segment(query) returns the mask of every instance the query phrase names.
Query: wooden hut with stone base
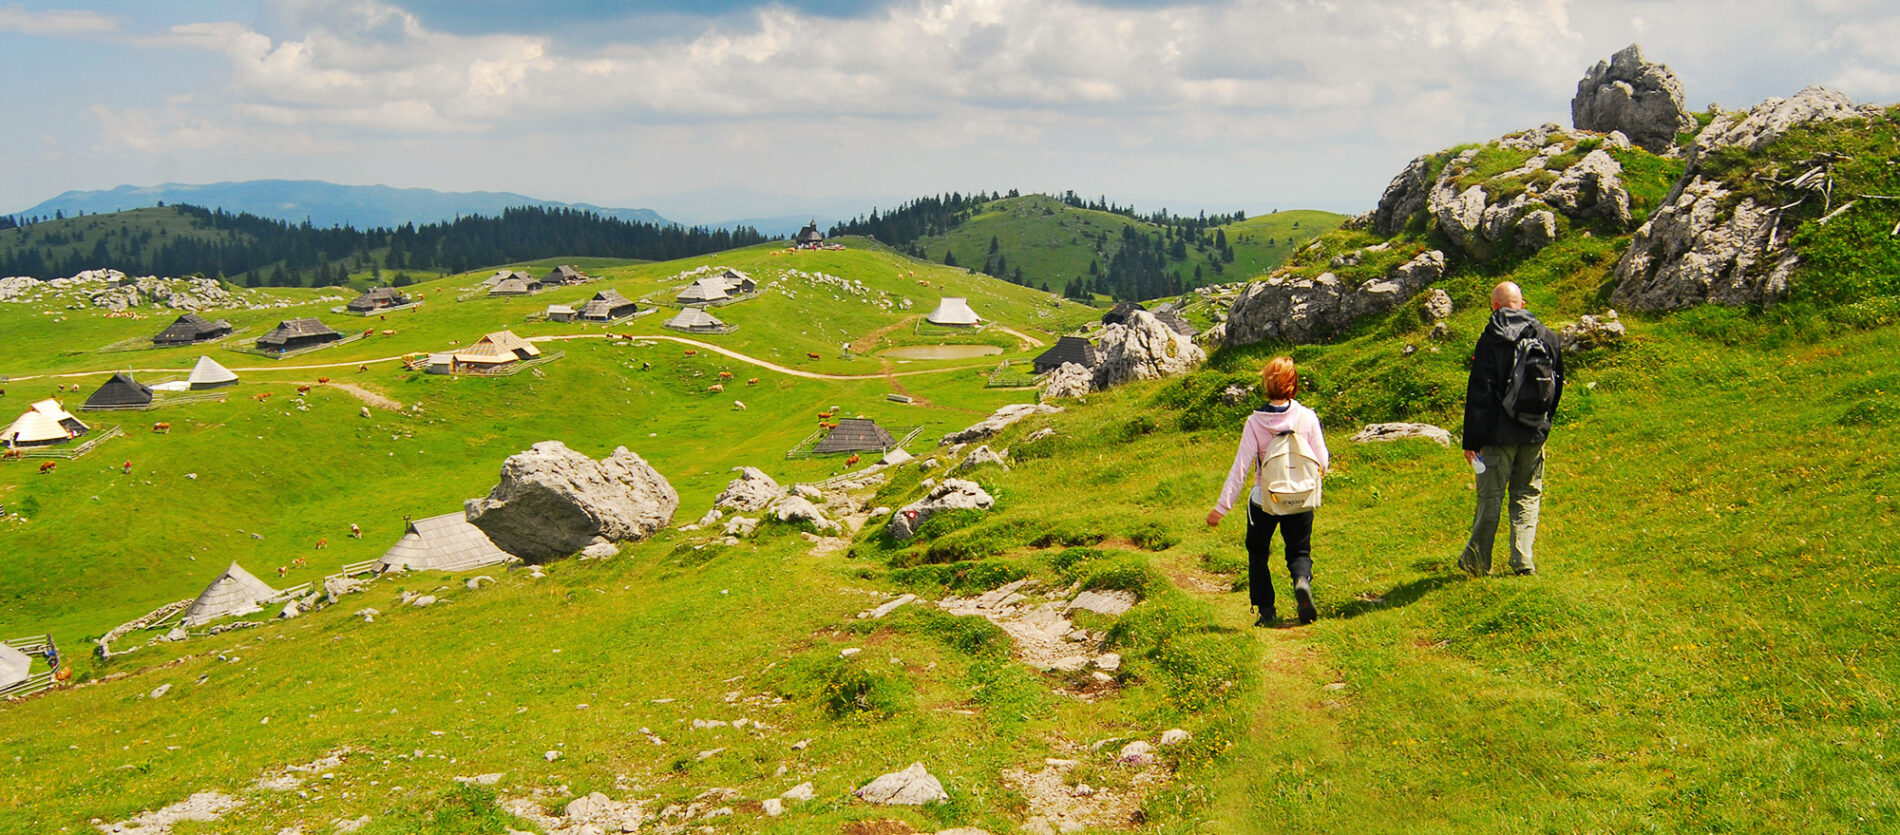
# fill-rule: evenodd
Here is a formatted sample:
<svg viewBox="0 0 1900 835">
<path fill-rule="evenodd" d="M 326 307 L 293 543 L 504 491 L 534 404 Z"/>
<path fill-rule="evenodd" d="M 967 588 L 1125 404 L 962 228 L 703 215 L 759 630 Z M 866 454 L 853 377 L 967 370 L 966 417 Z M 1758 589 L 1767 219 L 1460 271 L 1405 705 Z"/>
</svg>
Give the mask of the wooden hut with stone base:
<svg viewBox="0 0 1900 835">
<path fill-rule="evenodd" d="M 234 562 L 204 590 L 185 611 L 182 622 L 186 627 L 194 627 L 220 618 L 257 612 L 266 604 L 274 601 L 280 596 L 278 592 Z"/>
<path fill-rule="evenodd" d="M 262 336 L 256 342 L 256 346 L 263 351 L 280 354 L 321 345 L 342 339 L 344 335 L 314 318 L 305 317 L 280 321 L 276 328 Z"/>
<path fill-rule="evenodd" d="M 49 398 L 35 403 L 0 434 L 0 443 L 10 448 L 23 448 L 55 445 L 64 443 L 88 433 L 89 427 L 64 409 L 57 400 Z"/>
<path fill-rule="evenodd" d="M 970 307 L 966 298 L 947 297 L 942 299 L 936 309 L 925 316 L 926 321 L 934 325 L 954 327 L 972 327 L 978 324 L 981 320 Z"/>
<path fill-rule="evenodd" d="M 189 390 L 206 390 L 235 385 L 239 379 L 236 374 L 207 356 L 201 356 L 189 374 L 187 380 Z"/>
<path fill-rule="evenodd" d="M 409 299 L 399 291 L 390 287 L 375 287 L 348 303 L 345 308 L 352 313 L 366 314 L 379 310 L 384 310 L 409 304 Z"/>
<path fill-rule="evenodd" d="M 630 316 L 639 311 L 637 303 L 626 298 L 616 290 L 610 288 L 599 292 L 581 307 L 579 314 L 580 318 L 588 321 L 605 322 Z"/>
<path fill-rule="evenodd" d="M 411 521 L 404 536 L 377 560 L 373 569 L 378 572 L 395 571 L 463 571 L 516 561 L 516 557 L 499 549 L 482 530 L 468 522 L 464 510 L 452 513 Z"/>
<path fill-rule="evenodd" d="M 1056 344 L 1033 360 L 1034 373 L 1040 374 L 1055 370 L 1065 363 L 1073 363 L 1092 369 L 1099 363 L 1099 357 L 1095 346 L 1086 339 L 1078 336 L 1063 336 L 1058 339 Z"/>
<path fill-rule="evenodd" d="M 687 307 L 663 323 L 666 328 L 693 333 L 724 333 L 729 329 L 724 322 L 701 308 Z"/>
<path fill-rule="evenodd" d="M 178 317 L 172 324 L 159 334 L 153 337 L 154 347 L 168 347 L 212 341 L 228 336 L 233 332 L 233 327 L 225 320 L 207 320 L 193 313 L 188 313 Z"/>
<path fill-rule="evenodd" d="M 866 452 L 884 452 L 896 445 L 895 439 L 872 419 L 862 418 L 845 418 L 838 421 L 838 425 L 812 449 L 814 454 Z"/>
<path fill-rule="evenodd" d="M 80 409 L 88 411 L 122 409 L 135 409 L 149 406 L 153 400 L 153 388 L 134 381 L 126 372 L 117 372 L 87 399 Z"/>
</svg>

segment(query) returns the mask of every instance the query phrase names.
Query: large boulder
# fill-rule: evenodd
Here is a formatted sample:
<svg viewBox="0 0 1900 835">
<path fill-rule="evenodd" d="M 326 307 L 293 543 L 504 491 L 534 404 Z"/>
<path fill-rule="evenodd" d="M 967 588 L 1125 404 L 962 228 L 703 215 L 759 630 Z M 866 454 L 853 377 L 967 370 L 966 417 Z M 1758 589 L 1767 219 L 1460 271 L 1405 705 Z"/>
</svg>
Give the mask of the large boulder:
<svg viewBox="0 0 1900 835">
<path fill-rule="evenodd" d="M 1093 375 L 1089 368 L 1073 362 L 1065 362 L 1053 372 L 1044 383 L 1041 393 L 1041 399 L 1046 400 L 1062 398 L 1080 398 L 1086 396 L 1091 390 Z"/>
<path fill-rule="evenodd" d="M 1673 147 L 1677 134 L 1695 129 L 1695 121 L 1685 108 L 1683 88 L 1679 80 L 1666 66 L 1644 60 L 1638 45 L 1631 44 L 1608 60 L 1597 63 L 1579 82 L 1571 107 L 1575 128 L 1605 133 L 1620 131 L 1633 143 L 1654 153 L 1664 153 Z"/>
<path fill-rule="evenodd" d="M 1709 302 L 1731 305 L 1769 303 L 1783 296 L 1798 259 L 1790 250 L 1772 247 L 1776 222 L 1768 207 L 1747 196 L 1734 203 L 1731 191 L 1718 182 L 1695 176 L 1635 234 L 1629 248 L 1618 264 L 1612 301 L 1618 306 L 1647 311 L 1679 310 Z"/>
<path fill-rule="evenodd" d="M 1227 346 L 1248 345 L 1272 338 L 1297 343 L 1310 343 L 1346 329 L 1356 317 L 1386 311 L 1417 294 L 1443 276 L 1447 266 L 1444 252 L 1432 250 L 1423 252 L 1380 277 L 1350 289 L 1335 273 L 1327 272 L 1313 278 L 1278 276 L 1248 285 L 1231 306 L 1225 334 Z"/>
<path fill-rule="evenodd" d="M 939 780 L 930 774 L 921 763 L 914 763 L 904 770 L 883 775 L 855 791 L 855 795 L 868 802 L 881 805 L 906 805 L 919 806 L 949 799 Z"/>
<path fill-rule="evenodd" d="M 1544 200 L 1553 207 L 1574 218 L 1600 218 L 1611 221 L 1619 228 L 1627 228 L 1631 221 L 1630 195 L 1621 182 L 1622 166 L 1605 150 L 1597 149 L 1587 154 L 1578 162 L 1567 168 L 1544 194 Z"/>
<path fill-rule="evenodd" d="M 614 541 L 642 540 L 668 525 L 680 500 L 665 478 L 624 446 L 597 462 L 557 441 L 545 441 L 508 458 L 502 467 L 500 482 L 487 497 L 466 502 L 467 520 L 483 531 L 498 547 L 529 562 L 542 562 L 579 552 L 599 536 Z"/>
<path fill-rule="evenodd" d="M 1431 176 L 1433 154 L 1416 157 L 1388 185 L 1370 219 L 1370 227 L 1375 233 L 1388 236 L 1397 234 L 1403 229 L 1412 216 L 1424 208 L 1434 180 Z"/>
<path fill-rule="evenodd" d="M 989 438 L 1015 422 L 1031 415 L 1060 413 L 1062 408 L 1043 404 L 1010 404 L 1001 407 L 984 420 L 960 431 L 947 434 L 940 439 L 940 446 L 965 443 Z"/>
<path fill-rule="evenodd" d="M 784 489 L 766 473 L 754 467 L 739 467 L 734 469 L 741 474 L 730 481 L 726 487 L 715 499 L 715 507 L 740 511 L 755 512 L 763 510 L 784 495 Z"/>
<path fill-rule="evenodd" d="M 1126 324 L 1113 324 L 1105 327 L 1099 345 L 1100 362 L 1093 371 L 1094 388 L 1103 389 L 1130 381 L 1162 378 L 1182 374 L 1205 362 L 1207 354 L 1189 337 L 1179 333 L 1146 311 L 1133 311 L 1128 315 Z"/>
<path fill-rule="evenodd" d="M 773 510 L 774 515 L 779 521 L 791 523 L 807 522 L 823 533 L 839 533 L 842 529 L 840 524 L 826 517 L 822 510 L 810 500 L 802 496 L 790 496 L 779 502 Z"/>
<path fill-rule="evenodd" d="M 910 539 L 924 522 L 933 515 L 944 510 L 963 509 L 989 510 L 994 504 L 994 499 L 975 482 L 962 479 L 950 478 L 932 488 L 925 498 L 905 506 L 894 512 L 887 528 L 891 536 L 901 541 Z"/>
</svg>

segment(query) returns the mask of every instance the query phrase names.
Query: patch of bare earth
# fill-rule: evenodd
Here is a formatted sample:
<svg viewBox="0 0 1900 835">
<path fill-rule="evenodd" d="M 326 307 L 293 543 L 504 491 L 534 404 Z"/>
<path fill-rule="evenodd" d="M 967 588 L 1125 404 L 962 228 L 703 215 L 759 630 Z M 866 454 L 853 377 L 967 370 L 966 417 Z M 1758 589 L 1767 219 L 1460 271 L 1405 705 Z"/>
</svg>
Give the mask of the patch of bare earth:
<svg viewBox="0 0 1900 835">
<path fill-rule="evenodd" d="M 1136 770 L 1122 787 L 1097 786 L 1069 780 L 1068 774 L 1077 764 L 1075 760 L 1049 759 L 1042 770 L 1035 772 L 1007 769 L 1002 772 L 1004 779 L 1025 797 L 1029 813 L 1023 828 L 1025 832 L 1066 832 L 1087 829 L 1131 829 L 1141 823 L 1140 808 L 1149 791 L 1169 780 L 1169 774 L 1158 766 L 1116 766 Z"/>
<path fill-rule="evenodd" d="M 1103 651 L 1104 634 L 1077 627 L 1067 614 L 1078 607 L 1110 615 L 1120 615 L 1137 601 L 1131 593 L 1115 591 L 1093 591 L 1076 594 L 1076 589 L 1042 590 L 1027 577 L 974 597 L 949 597 L 937 602 L 939 607 L 954 615 L 984 617 L 1011 637 L 1012 656 L 1041 670 L 1075 674 L 1089 673 L 1083 684 L 1069 695 L 1090 696 L 1112 686 L 1121 661 L 1119 654 Z"/>
<path fill-rule="evenodd" d="M 380 409 L 391 411 L 400 411 L 403 407 L 401 403 L 384 395 L 355 384 L 331 381 L 327 383 L 302 383 L 302 385 L 321 385 L 340 390 L 355 397 L 367 405 Z"/>
</svg>

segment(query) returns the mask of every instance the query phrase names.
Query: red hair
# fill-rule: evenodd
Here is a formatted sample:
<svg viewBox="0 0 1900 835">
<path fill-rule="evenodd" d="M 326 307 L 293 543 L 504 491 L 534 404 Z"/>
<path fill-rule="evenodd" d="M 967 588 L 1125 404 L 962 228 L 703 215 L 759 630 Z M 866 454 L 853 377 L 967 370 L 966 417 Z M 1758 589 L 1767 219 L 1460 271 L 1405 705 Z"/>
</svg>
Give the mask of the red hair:
<svg viewBox="0 0 1900 835">
<path fill-rule="evenodd" d="M 1262 370 L 1263 389 L 1269 400 L 1290 399 L 1298 393 L 1299 384 L 1294 361 L 1289 357 L 1281 356 L 1271 359 Z"/>
</svg>

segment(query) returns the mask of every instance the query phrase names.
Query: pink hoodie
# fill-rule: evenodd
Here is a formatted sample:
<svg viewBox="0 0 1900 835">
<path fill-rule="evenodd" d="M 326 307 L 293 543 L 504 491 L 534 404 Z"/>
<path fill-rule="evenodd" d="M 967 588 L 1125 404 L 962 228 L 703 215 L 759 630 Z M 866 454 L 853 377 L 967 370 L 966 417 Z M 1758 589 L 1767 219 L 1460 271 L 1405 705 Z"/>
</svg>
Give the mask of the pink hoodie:
<svg viewBox="0 0 1900 835">
<path fill-rule="evenodd" d="M 1286 412 L 1255 411 L 1246 420 L 1236 456 L 1214 510 L 1225 516 L 1240 499 L 1249 472 L 1256 468 L 1259 455 L 1265 451 L 1274 435 L 1291 431 L 1297 432 L 1306 440 L 1318 457 L 1322 470 L 1330 469 L 1330 458 L 1316 413 L 1292 399 Z"/>
</svg>

